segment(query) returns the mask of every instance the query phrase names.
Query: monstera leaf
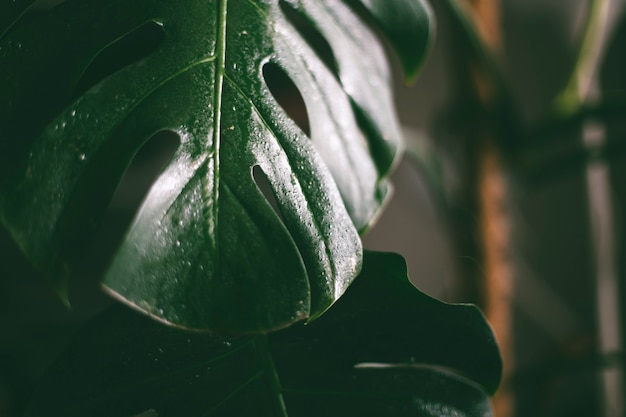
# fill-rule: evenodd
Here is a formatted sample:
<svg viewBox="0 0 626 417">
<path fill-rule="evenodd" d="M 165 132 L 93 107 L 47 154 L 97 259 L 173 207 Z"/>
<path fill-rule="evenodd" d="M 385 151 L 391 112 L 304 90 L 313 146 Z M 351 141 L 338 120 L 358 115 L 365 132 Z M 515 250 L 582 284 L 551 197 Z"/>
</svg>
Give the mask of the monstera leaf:
<svg viewBox="0 0 626 417">
<path fill-rule="evenodd" d="M 483 417 L 491 415 L 488 394 L 498 386 L 502 365 L 491 329 L 475 306 L 443 304 L 419 292 L 406 278 L 406 265 L 399 255 L 366 252 L 362 273 L 339 301 L 317 320 L 307 325 L 297 325 L 268 335 L 231 337 L 186 332 L 160 325 L 129 310 L 117 308 L 91 323 L 41 381 L 26 415 L 30 417 L 61 415 L 66 417 L 127 416 L 157 417 L 178 416 L 351 416 L 462 416 Z"/>
<path fill-rule="evenodd" d="M 63 293 L 66 281 L 90 243 L 118 183 L 138 150 L 157 132 L 173 131 L 181 141 L 172 158 L 153 185 L 105 276 L 104 285 L 113 295 L 161 321 L 188 328 L 264 333 L 322 313 L 342 294 L 361 268 L 361 244 L 357 233 L 369 226 L 389 191 L 385 178 L 397 155 L 400 133 L 393 114 L 388 72 L 382 50 L 365 21 L 387 28 L 399 28 L 412 37 L 415 57 L 411 59 L 410 41 L 398 44 L 413 74 L 428 44 L 430 16 L 422 0 L 347 2 L 335 0 L 288 1 L 266 0 L 70 0 L 47 12 L 22 16 L 30 2 L 2 2 L 0 37 L 0 219 L 27 257 Z M 279 105 L 265 78 L 272 70 L 291 79 L 305 100 L 311 135 L 305 134 Z M 318 48 L 295 23 L 300 21 L 326 42 L 333 59 L 322 59 Z M 274 209 L 258 185 L 256 174 L 267 179 L 278 207 Z"/>
</svg>

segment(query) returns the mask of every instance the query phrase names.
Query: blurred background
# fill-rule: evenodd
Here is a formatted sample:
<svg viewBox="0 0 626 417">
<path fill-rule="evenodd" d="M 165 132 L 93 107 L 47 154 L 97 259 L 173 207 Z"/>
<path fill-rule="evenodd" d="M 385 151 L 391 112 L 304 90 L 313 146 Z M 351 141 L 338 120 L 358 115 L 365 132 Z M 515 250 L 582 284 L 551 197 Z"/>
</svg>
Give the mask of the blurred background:
<svg viewBox="0 0 626 417">
<path fill-rule="evenodd" d="M 485 0 L 463 1 L 431 0 L 438 29 L 429 59 L 415 85 L 407 88 L 393 56 L 397 111 L 406 133 L 406 153 L 393 175 L 395 194 L 375 227 L 364 238 L 369 249 L 399 252 L 406 257 L 412 281 L 422 290 L 445 301 L 478 303 L 490 319 L 501 343 L 506 366 L 503 388 L 493 401 L 497 416 L 624 416 L 623 348 L 626 269 L 626 103 L 626 23 L 623 0 Z M 98 291 L 97 282 L 110 254 L 152 182 L 177 145 L 176 137 L 161 135 L 152 139 L 139 153 L 116 194 L 99 238 L 79 273 L 87 279 L 72 281 L 73 309 L 68 311 L 32 270 L 4 231 L 0 230 L 0 417 L 19 416 L 36 380 L 67 343 L 68 338 L 86 321 L 112 302 Z"/>
<path fill-rule="evenodd" d="M 407 89 L 397 75 L 397 110 L 407 131 L 407 154 L 395 174 L 396 192 L 390 206 L 365 241 L 370 248 L 399 251 L 407 258 L 411 277 L 418 287 L 443 300 L 476 302 L 486 312 L 502 344 L 506 370 L 504 384 L 494 401 L 496 416 L 626 416 L 623 373 L 624 302 L 626 275 L 626 160 L 624 153 L 626 126 L 626 25 L 624 1 L 558 0 L 459 1 L 455 2 L 431 1 L 437 20 L 437 36 L 431 55 L 415 86 Z"/>
</svg>

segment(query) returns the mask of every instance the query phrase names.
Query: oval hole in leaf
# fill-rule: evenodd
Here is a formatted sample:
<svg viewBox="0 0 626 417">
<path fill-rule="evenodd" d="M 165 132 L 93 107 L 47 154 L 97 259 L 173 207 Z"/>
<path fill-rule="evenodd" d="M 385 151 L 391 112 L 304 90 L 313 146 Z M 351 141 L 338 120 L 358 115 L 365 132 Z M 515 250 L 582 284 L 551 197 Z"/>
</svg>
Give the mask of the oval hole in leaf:
<svg viewBox="0 0 626 417">
<path fill-rule="evenodd" d="M 131 163 L 125 172 L 110 201 L 99 230 L 91 247 L 80 268 L 83 275 L 100 277 L 103 271 L 111 260 L 116 249 L 119 245 L 152 185 L 160 174 L 165 166 L 169 162 L 180 145 L 180 137 L 173 131 L 160 131 L 148 139 L 135 155 Z"/>
<path fill-rule="evenodd" d="M 74 98 L 79 96 L 110 75 L 127 66 L 146 57 L 157 49 L 161 44 L 165 38 L 165 34 L 161 25 L 154 21 L 150 21 L 140 26 L 101 50 L 84 71 L 74 90 Z"/>
<path fill-rule="evenodd" d="M 331 47 L 326 39 L 311 22 L 307 17 L 297 10 L 290 4 L 284 0 L 280 0 L 279 4 L 282 11 L 288 20 L 295 28 L 335 77 L 339 79 L 337 62 Z"/>
<path fill-rule="evenodd" d="M 253 177 L 256 184 L 258 188 L 279 218 L 284 222 L 284 220 L 274 193 L 270 182 L 266 174 L 259 165 L 255 165 L 252 170 Z"/>
<path fill-rule="evenodd" d="M 305 103 L 298 89 L 284 70 L 274 63 L 270 62 L 263 66 L 263 76 L 268 87 L 273 96 L 281 107 L 306 135 L 310 137 L 310 124 Z"/>
</svg>

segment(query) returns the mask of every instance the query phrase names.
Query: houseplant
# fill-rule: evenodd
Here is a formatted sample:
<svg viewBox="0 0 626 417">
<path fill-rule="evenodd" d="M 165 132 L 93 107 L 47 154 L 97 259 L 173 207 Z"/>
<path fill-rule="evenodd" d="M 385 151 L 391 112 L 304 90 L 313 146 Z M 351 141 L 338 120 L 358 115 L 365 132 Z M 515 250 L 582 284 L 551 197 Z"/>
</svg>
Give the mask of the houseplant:
<svg viewBox="0 0 626 417">
<path fill-rule="evenodd" d="M 6 71 L 2 77 L 0 219 L 25 256 L 67 302 L 67 283 L 86 252 L 116 187 L 137 151 L 156 133 L 168 131 L 178 135 L 179 145 L 150 191 L 103 278 L 104 291 L 157 322 L 120 307 L 87 325 L 63 358 L 44 376 L 26 415 L 258 415 L 362 415 L 366 412 L 483 415 L 489 412 L 487 393 L 496 390 L 501 366 L 493 335 L 479 312 L 470 306 L 449 306 L 430 299 L 406 283 L 406 269 L 396 255 L 362 252 L 359 236 L 376 216 L 388 192 L 386 177 L 398 155 L 400 131 L 394 116 L 384 55 L 367 22 L 388 34 L 410 77 L 415 76 L 426 52 L 432 24 L 427 5 L 422 1 L 382 2 L 199 1 L 183 3 L 144 1 L 69 1 L 39 14 L 24 14 L 32 2 L 3 2 L 0 59 Z M 306 105 L 310 135 L 289 116 L 271 85 L 272 76 L 295 83 Z"/>
</svg>

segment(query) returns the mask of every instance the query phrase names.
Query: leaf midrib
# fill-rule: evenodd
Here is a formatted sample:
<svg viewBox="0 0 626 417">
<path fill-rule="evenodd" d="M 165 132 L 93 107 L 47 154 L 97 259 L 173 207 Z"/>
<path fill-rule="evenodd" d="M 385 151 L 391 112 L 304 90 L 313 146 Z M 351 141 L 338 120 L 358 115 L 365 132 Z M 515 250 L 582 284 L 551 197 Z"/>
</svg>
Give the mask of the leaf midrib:
<svg viewBox="0 0 626 417">
<path fill-rule="evenodd" d="M 217 204 L 219 196 L 219 173 L 221 130 L 221 114 L 226 55 L 226 23 L 228 0 L 219 0 L 218 7 L 218 25 L 217 29 L 215 58 L 214 109 L 214 116 L 213 135 L 211 147 L 208 154 L 213 156 L 213 169 L 211 174 L 212 178 L 205 178 L 213 181 L 211 192 L 206 201 L 210 201 L 214 202 L 211 207 L 212 211 L 208 217 L 207 232 L 209 237 L 208 241 L 213 243 L 212 251 L 214 258 L 213 265 L 217 266 L 219 263 L 218 226 L 219 204 Z"/>
</svg>

